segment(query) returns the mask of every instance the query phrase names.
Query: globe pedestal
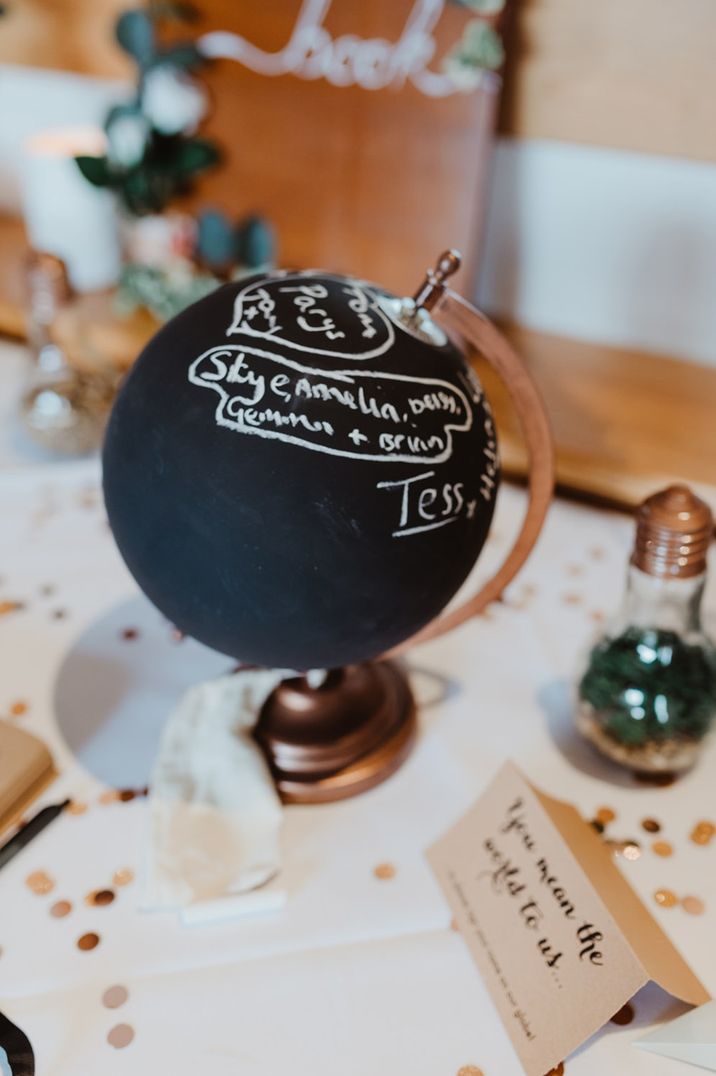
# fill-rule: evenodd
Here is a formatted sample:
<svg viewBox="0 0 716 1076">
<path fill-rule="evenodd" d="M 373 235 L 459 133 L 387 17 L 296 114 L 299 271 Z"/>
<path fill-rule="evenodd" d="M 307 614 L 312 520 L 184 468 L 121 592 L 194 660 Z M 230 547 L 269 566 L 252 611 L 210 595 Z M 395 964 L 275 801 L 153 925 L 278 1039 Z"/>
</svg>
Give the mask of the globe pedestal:
<svg viewBox="0 0 716 1076">
<path fill-rule="evenodd" d="M 329 671 L 320 686 L 312 686 L 306 676 L 287 679 L 269 696 L 261 711 L 254 735 L 267 756 L 282 800 L 289 803 L 317 803 L 343 799 L 373 787 L 388 777 L 399 767 L 413 746 L 417 729 L 415 704 L 406 676 L 395 663 L 384 661 L 358 664 Z"/>
</svg>

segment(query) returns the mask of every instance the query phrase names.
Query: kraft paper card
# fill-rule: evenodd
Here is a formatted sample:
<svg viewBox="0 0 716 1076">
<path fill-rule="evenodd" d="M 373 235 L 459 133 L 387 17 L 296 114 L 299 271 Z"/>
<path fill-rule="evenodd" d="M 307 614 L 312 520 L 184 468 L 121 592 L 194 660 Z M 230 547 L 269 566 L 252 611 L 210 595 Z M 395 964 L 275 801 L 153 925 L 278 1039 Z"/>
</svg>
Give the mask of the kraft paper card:
<svg viewBox="0 0 716 1076">
<path fill-rule="evenodd" d="M 543 1076 L 609 1020 L 649 980 L 678 998 L 696 1006 L 709 1000 L 708 993 L 624 879 L 601 840 L 575 809 L 536 790 L 514 764 L 507 762 L 474 806 L 427 852 L 429 860 L 528 1076 Z"/>
</svg>

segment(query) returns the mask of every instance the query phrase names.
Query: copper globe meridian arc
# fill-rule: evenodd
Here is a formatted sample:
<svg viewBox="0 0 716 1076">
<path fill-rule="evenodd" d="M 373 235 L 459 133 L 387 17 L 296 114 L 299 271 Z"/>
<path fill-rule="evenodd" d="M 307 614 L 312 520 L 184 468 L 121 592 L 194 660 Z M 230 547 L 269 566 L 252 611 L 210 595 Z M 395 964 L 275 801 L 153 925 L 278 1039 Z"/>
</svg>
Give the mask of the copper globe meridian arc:
<svg viewBox="0 0 716 1076">
<path fill-rule="evenodd" d="M 471 570 L 489 531 L 498 479 L 497 452 L 489 407 L 461 352 L 449 340 L 440 346 L 419 339 L 385 313 L 382 290 L 351 278 L 313 273 L 267 274 L 219 289 L 172 320 L 150 342 L 125 381 L 111 416 L 104 449 L 105 495 L 110 524 L 129 569 L 150 599 L 180 630 L 237 659 L 267 666 L 292 668 L 331 667 L 368 660 L 402 644 L 440 614 Z"/>
</svg>

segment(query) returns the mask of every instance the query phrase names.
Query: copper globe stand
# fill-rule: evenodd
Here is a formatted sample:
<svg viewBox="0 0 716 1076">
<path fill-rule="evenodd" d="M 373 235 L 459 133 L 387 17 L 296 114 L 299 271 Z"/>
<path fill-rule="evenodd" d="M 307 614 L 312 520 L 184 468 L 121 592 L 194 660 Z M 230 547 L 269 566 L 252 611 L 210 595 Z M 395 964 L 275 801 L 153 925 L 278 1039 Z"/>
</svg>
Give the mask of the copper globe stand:
<svg viewBox="0 0 716 1076">
<path fill-rule="evenodd" d="M 264 704 L 254 734 L 267 756 L 281 797 L 286 803 L 318 803 L 343 799 L 370 789 L 387 778 L 401 765 L 413 746 L 417 730 L 415 703 L 405 674 L 393 662 L 367 662 L 329 671 L 323 683 L 313 687 L 306 676 L 288 679 L 277 687 Z"/>
<path fill-rule="evenodd" d="M 490 363 L 507 387 L 526 442 L 530 461 L 528 506 L 520 531 L 505 560 L 494 576 L 475 595 L 441 615 L 378 661 L 331 671 L 323 684 L 313 688 L 305 676 L 282 682 L 264 704 L 255 732 L 273 770 L 281 796 L 287 802 L 317 803 L 346 798 L 372 787 L 391 775 L 408 755 L 416 736 L 415 704 L 406 677 L 389 659 L 418 643 L 438 637 L 482 611 L 499 596 L 527 559 L 540 533 L 551 499 L 554 482 L 553 446 L 548 419 L 539 392 L 516 352 L 492 323 L 476 309 L 447 288 L 445 281 L 460 268 L 461 258 L 457 251 L 446 251 L 429 272 L 412 300 L 405 301 L 406 327 L 418 330 L 429 313 L 441 327 L 460 336 Z"/>
</svg>

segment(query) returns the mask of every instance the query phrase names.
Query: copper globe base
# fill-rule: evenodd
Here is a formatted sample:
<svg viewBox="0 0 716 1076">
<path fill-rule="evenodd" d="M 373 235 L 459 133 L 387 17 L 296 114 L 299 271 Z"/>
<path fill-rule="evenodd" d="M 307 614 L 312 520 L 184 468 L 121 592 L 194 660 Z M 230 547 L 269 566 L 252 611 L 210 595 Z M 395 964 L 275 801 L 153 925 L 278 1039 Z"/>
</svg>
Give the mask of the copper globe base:
<svg viewBox="0 0 716 1076">
<path fill-rule="evenodd" d="M 417 729 L 415 704 L 406 676 L 393 662 L 382 661 L 350 666 L 330 671 L 322 684 L 313 687 L 305 676 L 289 679 L 280 684 L 264 703 L 254 734 L 267 756 L 281 797 L 286 803 L 322 803 L 350 797 L 373 787 L 389 777 L 407 757 L 414 743 Z"/>
</svg>

